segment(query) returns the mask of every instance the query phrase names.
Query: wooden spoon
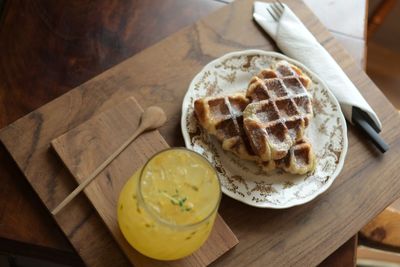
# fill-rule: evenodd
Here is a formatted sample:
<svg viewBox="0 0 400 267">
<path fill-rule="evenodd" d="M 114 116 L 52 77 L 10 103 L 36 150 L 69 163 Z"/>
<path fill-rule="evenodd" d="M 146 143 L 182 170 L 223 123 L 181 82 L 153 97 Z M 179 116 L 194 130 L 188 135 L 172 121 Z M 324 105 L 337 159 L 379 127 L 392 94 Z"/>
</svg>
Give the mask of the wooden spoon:
<svg viewBox="0 0 400 267">
<path fill-rule="evenodd" d="M 87 177 L 80 185 L 63 200 L 51 213 L 55 215 L 63 208 L 77 195 L 107 166 L 132 142 L 141 134 L 146 131 L 156 129 L 162 126 L 167 120 L 165 112 L 160 108 L 155 106 L 151 106 L 142 113 L 140 123 L 137 129 L 127 141 L 122 144 L 118 150 L 117 150 L 111 155 L 98 167 L 94 170 L 92 174 Z"/>
</svg>

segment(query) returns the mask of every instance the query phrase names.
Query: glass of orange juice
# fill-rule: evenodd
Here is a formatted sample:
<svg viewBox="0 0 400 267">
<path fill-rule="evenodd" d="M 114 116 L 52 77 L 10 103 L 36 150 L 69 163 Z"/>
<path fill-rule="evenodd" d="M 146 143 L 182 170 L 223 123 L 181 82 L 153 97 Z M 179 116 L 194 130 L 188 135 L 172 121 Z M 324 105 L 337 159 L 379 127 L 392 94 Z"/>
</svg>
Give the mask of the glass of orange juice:
<svg viewBox="0 0 400 267">
<path fill-rule="evenodd" d="M 220 183 L 216 172 L 209 162 L 199 154 L 190 150 L 182 148 L 174 148 L 162 151 L 153 156 L 150 160 L 129 179 L 120 193 L 118 204 L 118 220 L 119 226 L 126 240 L 139 252 L 149 257 L 161 260 L 173 260 L 182 258 L 189 255 L 198 249 L 207 239 L 213 226 L 221 196 Z"/>
</svg>

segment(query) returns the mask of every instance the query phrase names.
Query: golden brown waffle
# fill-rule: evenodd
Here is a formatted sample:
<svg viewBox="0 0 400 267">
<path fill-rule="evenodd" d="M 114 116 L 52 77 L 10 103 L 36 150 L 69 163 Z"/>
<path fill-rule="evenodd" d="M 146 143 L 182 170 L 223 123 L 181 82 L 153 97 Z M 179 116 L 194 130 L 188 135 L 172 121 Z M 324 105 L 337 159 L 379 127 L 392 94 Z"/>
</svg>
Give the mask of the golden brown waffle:
<svg viewBox="0 0 400 267">
<path fill-rule="evenodd" d="M 277 66 L 277 71 L 269 70 L 264 70 L 257 76 L 252 79 L 246 94 L 252 103 L 247 106 L 243 113 L 244 121 L 244 127 L 254 153 L 260 157 L 262 161 L 267 161 L 281 159 L 285 157 L 291 146 L 304 137 L 304 131 L 313 115 L 311 101 L 309 94 L 303 84 L 306 84 L 307 79 L 305 75 L 301 74 L 302 80 L 299 75 L 292 66 L 285 62 L 280 62 Z"/>
<path fill-rule="evenodd" d="M 237 93 L 229 96 L 209 97 L 196 100 L 194 103 L 194 110 L 200 124 L 209 134 L 216 136 L 218 140 L 222 142 L 223 149 L 230 151 L 243 159 L 251 160 L 255 160 L 259 159 L 253 153 L 243 128 L 243 111 L 250 101 L 243 94 Z"/>
<path fill-rule="evenodd" d="M 223 149 L 232 152 L 242 159 L 257 161 L 267 170 L 281 168 L 290 173 L 305 173 L 314 168 L 314 157 L 311 144 L 303 140 L 304 132 L 312 116 L 311 100 L 306 88 L 310 85 L 311 81 L 301 70 L 285 61 L 279 61 L 273 69 L 265 69 L 251 79 L 246 95 L 239 93 L 228 96 L 206 97 L 195 101 L 194 108 L 196 116 L 200 124 L 210 135 L 214 135 L 222 144 Z"/>
<path fill-rule="evenodd" d="M 274 169 L 279 168 L 284 170 L 289 173 L 296 174 L 304 174 L 314 170 L 315 166 L 315 155 L 313 151 L 312 146 L 307 139 L 301 139 L 296 142 L 296 144 L 292 146 L 286 156 L 282 159 L 273 161 L 263 162 L 261 163 L 263 167 L 266 171 L 270 171 Z"/>
<path fill-rule="evenodd" d="M 262 79 L 276 78 L 289 77 L 297 77 L 305 88 L 309 88 L 311 81 L 309 77 L 305 74 L 297 67 L 291 64 L 284 60 L 282 60 L 277 62 L 273 69 L 263 69 L 258 75 L 253 77 L 250 82 L 250 86 L 256 77 Z"/>
</svg>

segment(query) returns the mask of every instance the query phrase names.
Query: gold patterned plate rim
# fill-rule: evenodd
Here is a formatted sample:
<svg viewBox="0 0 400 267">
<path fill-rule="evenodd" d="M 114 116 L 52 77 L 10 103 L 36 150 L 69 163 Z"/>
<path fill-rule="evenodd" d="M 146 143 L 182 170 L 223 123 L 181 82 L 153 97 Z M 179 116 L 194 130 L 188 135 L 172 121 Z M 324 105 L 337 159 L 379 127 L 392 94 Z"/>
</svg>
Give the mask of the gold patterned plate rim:
<svg viewBox="0 0 400 267">
<path fill-rule="evenodd" d="M 208 63 L 193 79 L 183 100 L 182 107 L 181 127 L 186 147 L 199 153 L 208 159 L 218 172 L 223 193 L 237 200 L 249 205 L 262 208 L 282 209 L 304 204 L 314 199 L 329 188 L 342 169 L 347 151 L 348 144 L 346 123 L 337 100 L 322 80 L 301 63 L 277 52 L 258 50 L 245 50 L 228 53 Z M 212 95 L 228 94 L 240 90 L 245 90 L 251 77 L 263 68 L 268 67 L 278 60 L 285 60 L 298 67 L 310 77 L 312 82 L 310 92 L 313 99 L 313 107 L 315 116 L 306 132 L 314 147 L 317 159 L 316 168 L 313 172 L 305 175 L 291 175 L 278 170 L 271 173 L 267 173 L 253 163 L 238 158 L 229 152 L 223 151 L 220 144 L 214 138 L 210 138 L 201 128 L 194 117 L 193 108 L 193 103 L 196 98 Z"/>
</svg>

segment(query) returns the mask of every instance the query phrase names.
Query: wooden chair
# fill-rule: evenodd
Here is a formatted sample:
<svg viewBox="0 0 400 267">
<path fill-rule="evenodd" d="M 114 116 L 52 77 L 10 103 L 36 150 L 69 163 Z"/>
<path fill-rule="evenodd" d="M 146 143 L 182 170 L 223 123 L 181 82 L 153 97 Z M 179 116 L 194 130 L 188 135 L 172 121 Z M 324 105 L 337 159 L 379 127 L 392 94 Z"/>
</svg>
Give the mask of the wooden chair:
<svg viewBox="0 0 400 267">
<path fill-rule="evenodd" d="M 395 5 L 397 1 L 398 0 L 382 0 L 377 6 L 368 20 L 367 37 L 370 36 L 380 27 L 387 16 L 391 11 Z"/>
<path fill-rule="evenodd" d="M 393 203 L 364 227 L 359 234 L 359 244 L 361 245 L 358 250 L 358 254 L 359 264 L 363 266 L 381 266 L 384 264 L 400 264 L 400 199 Z M 387 17 L 393 9 L 397 1 L 395 0 L 382 0 L 373 11 L 368 19 L 367 38 L 370 39 L 373 35 L 382 25 Z M 400 90 L 392 85 L 391 88 L 384 88 L 385 93 L 395 106 L 400 109 L 400 103 L 398 103 L 398 97 L 394 97 L 396 93 L 394 90 Z M 378 49 L 374 49 L 374 45 L 369 46 L 375 51 L 379 51 Z M 373 72 L 369 73 L 374 80 Z M 389 75 L 397 75 L 400 73 L 394 73 L 394 72 Z M 375 82 L 379 84 L 379 80 Z M 378 55 L 372 55 L 376 57 Z"/>
</svg>

